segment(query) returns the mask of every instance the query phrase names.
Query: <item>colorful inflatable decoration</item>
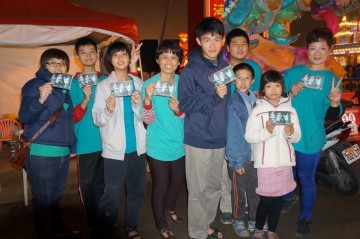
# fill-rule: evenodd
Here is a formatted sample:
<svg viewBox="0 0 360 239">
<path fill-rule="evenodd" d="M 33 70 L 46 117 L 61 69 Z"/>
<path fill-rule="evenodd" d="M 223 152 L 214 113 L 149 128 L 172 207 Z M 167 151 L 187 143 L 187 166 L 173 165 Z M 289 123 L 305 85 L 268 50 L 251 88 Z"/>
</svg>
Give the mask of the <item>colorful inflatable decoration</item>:
<svg viewBox="0 0 360 239">
<path fill-rule="evenodd" d="M 286 24 L 301 17 L 303 11 L 311 11 L 310 6 L 311 0 L 236 0 L 225 0 L 225 7 L 223 15 L 225 28 L 227 32 L 236 27 L 246 30 L 250 35 L 263 33 L 264 31 L 268 31 L 270 39 L 278 44 L 287 45 L 294 42 L 298 39 L 300 34 L 291 35 L 286 28 Z"/>
<path fill-rule="evenodd" d="M 261 68 L 263 72 L 270 69 L 274 69 L 280 71 L 284 71 L 288 69 L 292 66 L 295 59 L 295 56 L 293 52 L 295 48 L 290 46 L 285 46 L 274 42 L 268 39 L 264 38 L 258 34 L 254 34 L 249 37 L 253 41 L 258 41 L 258 44 L 256 48 L 252 49 L 249 53 L 248 57 L 253 60 L 257 62 Z"/>
<path fill-rule="evenodd" d="M 315 9 L 312 14 L 313 19 L 318 20 L 322 20 L 326 22 L 328 28 L 332 30 L 334 34 L 339 30 L 340 17 L 357 9 L 360 7 L 360 1 L 358 0 L 316 0 L 317 4 L 316 8 Z"/>
</svg>

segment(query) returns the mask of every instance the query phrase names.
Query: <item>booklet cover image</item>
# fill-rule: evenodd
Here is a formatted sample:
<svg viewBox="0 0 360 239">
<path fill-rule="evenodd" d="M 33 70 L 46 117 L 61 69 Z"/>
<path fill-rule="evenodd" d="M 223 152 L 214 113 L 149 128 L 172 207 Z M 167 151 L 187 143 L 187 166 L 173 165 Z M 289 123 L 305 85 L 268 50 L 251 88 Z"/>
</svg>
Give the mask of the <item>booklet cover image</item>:
<svg viewBox="0 0 360 239">
<path fill-rule="evenodd" d="M 52 87 L 65 89 L 68 90 L 70 89 L 72 81 L 72 75 L 63 73 L 54 73 L 50 80 L 52 84 Z"/>
<path fill-rule="evenodd" d="M 288 111 L 269 111 L 269 119 L 273 124 L 278 125 L 289 125 L 291 122 L 291 113 Z"/>
<path fill-rule="evenodd" d="M 82 88 L 86 85 L 96 85 L 98 81 L 97 72 L 93 72 L 89 73 L 83 73 L 78 75 L 78 81 L 81 88 Z"/>
<path fill-rule="evenodd" d="M 216 87 L 222 84 L 226 84 L 236 79 L 236 77 L 230 65 L 214 73 L 208 77 L 209 79 Z"/>
<path fill-rule="evenodd" d="M 171 82 L 157 81 L 155 85 L 155 90 L 153 95 L 163 96 L 168 97 L 173 97 L 175 92 L 175 86 L 174 82 Z"/>
<path fill-rule="evenodd" d="M 304 87 L 318 90 L 322 90 L 324 81 L 324 76 L 311 74 L 304 74 L 302 79 L 303 85 Z"/>
<path fill-rule="evenodd" d="M 131 81 L 121 81 L 117 82 L 114 82 L 110 84 L 111 91 L 111 95 L 115 97 L 118 97 L 129 96 L 133 93 L 134 89 L 133 82 Z"/>
</svg>

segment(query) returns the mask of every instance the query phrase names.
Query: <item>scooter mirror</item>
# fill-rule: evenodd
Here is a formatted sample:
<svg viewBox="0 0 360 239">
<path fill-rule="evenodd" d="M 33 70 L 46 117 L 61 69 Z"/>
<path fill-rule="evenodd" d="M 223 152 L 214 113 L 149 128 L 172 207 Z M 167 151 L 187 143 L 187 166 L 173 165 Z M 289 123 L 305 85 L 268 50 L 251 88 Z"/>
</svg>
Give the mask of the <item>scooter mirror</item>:
<svg viewBox="0 0 360 239">
<path fill-rule="evenodd" d="M 349 100 L 355 99 L 353 98 L 357 97 L 359 101 L 360 99 L 360 88 L 359 88 L 355 91 L 354 96 Z M 360 101 L 359 102 L 360 104 Z"/>
<path fill-rule="evenodd" d="M 359 98 L 360 96 L 360 89 L 358 89 L 355 91 L 355 95 L 354 96 Z"/>
<path fill-rule="evenodd" d="M 353 102 L 349 100 L 341 99 L 341 103 L 342 105 L 345 109 L 351 107 L 355 105 L 354 102 Z"/>
</svg>

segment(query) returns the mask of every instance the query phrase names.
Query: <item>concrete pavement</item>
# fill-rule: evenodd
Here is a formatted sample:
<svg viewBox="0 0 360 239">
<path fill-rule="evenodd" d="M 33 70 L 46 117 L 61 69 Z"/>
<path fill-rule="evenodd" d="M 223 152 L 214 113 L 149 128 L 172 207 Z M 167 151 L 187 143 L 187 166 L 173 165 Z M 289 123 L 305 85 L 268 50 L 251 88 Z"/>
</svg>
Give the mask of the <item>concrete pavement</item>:
<svg viewBox="0 0 360 239">
<path fill-rule="evenodd" d="M 312 233 L 306 238 L 311 239 L 327 239 L 360 238 L 360 196 L 350 197 L 341 195 L 333 190 L 318 186 L 318 198 L 315 207 L 313 218 Z M 22 176 L 21 172 L 14 170 L 8 163 L 9 146 L 5 142 L 3 150 L 0 154 L 0 182 L 2 186 L 2 190 L 0 193 L 0 239 L 31 239 L 36 238 L 32 219 L 31 199 L 28 207 L 24 206 Z M 72 228 L 81 230 L 83 234 L 83 238 L 90 238 L 90 231 L 87 226 L 84 213 L 77 190 L 77 178 L 76 161 L 72 158 L 69 173 L 65 195 L 61 201 L 63 218 L 68 226 Z M 148 173 L 146 185 L 146 196 L 144 204 L 141 211 L 139 230 L 144 239 L 151 239 L 160 238 L 157 233 L 154 223 L 150 202 L 151 190 L 151 178 Z M 298 201 L 289 213 L 281 215 L 277 231 L 280 239 L 295 239 L 296 223 L 300 205 Z M 186 218 L 187 212 L 187 195 L 185 187 L 184 187 L 179 197 L 176 211 L 181 217 Z M 234 231 L 231 225 L 222 225 L 218 216 L 213 225 L 221 230 L 224 234 L 226 239 L 231 239 L 240 238 Z M 169 224 L 170 229 L 174 232 L 178 239 L 188 239 L 187 228 L 186 222 L 182 224 Z M 117 238 L 128 238 L 120 226 L 117 231 Z M 123 208 L 120 209 L 119 226 L 122 222 Z M 28 196 L 31 198 L 31 191 Z M 123 198 L 121 203 L 123 206 Z"/>
</svg>

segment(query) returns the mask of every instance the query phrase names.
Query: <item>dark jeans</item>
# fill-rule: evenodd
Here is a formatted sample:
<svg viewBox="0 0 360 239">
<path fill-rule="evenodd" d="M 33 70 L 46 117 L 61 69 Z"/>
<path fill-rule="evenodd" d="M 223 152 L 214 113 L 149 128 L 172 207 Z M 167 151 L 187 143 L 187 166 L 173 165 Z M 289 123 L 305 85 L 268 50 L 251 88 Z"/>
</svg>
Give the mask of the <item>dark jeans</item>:
<svg viewBox="0 0 360 239">
<path fill-rule="evenodd" d="M 245 216 L 245 206 L 246 202 L 245 191 L 247 199 L 249 211 L 249 221 L 256 221 L 256 212 L 258 205 L 259 201 L 259 197 L 256 193 L 257 183 L 257 171 L 254 167 L 254 162 L 244 162 L 243 165 L 246 174 L 240 175 L 228 168 L 229 175 L 232 182 L 231 196 L 232 200 L 232 206 L 233 218 L 238 221 L 244 220 Z"/>
<path fill-rule="evenodd" d="M 52 238 L 56 234 L 66 229 L 60 217 L 59 202 L 64 193 L 69 166 L 70 157 L 67 155 L 63 157 L 46 157 L 30 155 L 26 162 L 26 170 L 31 182 L 33 199 L 32 197 L 34 220 L 35 226 L 38 238 Z"/>
<path fill-rule="evenodd" d="M 79 189 L 81 200 L 83 204 L 87 218 L 88 224 L 91 227 L 93 227 L 95 223 L 97 210 L 99 201 L 104 192 L 104 161 L 101 155 L 101 151 L 97 152 L 78 155 L 79 184 Z"/>
<path fill-rule="evenodd" d="M 316 183 L 315 179 L 317 166 L 321 156 L 321 151 L 313 154 L 306 154 L 295 150 L 296 158 L 296 165 L 294 168 L 294 178 L 299 182 L 301 199 L 301 209 L 299 219 L 304 220 L 310 220 L 312 216 L 312 211 L 314 207 L 317 195 L 316 190 Z M 294 198 L 295 191 L 293 191 L 283 196 L 284 200 L 288 201 Z"/>
<path fill-rule="evenodd" d="M 138 156 L 136 152 L 128 154 L 125 154 L 124 161 L 104 158 L 104 174 L 105 186 L 104 193 L 100 199 L 98 211 L 96 230 L 95 234 L 99 236 L 99 238 L 111 238 L 117 221 L 119 208 L 120 197 L 125 187 L 126 191 L 125 214 L 123 228 L 137 228 L 139 212 L 145 196 L 145 154 Z"/>
<path fill-rule="evenodd" d="M 152 206 L 155 222 L 156 228 L 160 230 L 168 227 L 165 217 L 165 211 L 175 211 L 176 202 L 181 189 L 185 182 L 185 157 L 181 157 L 181 158 L 174 161 L 162 161 L 149 157 L 151 168 L 151 173 L 153 182 L 152 195 Z"/>
<path fill-rule="evenodd" d="M 256 228 L 260 230 L 262 230 L 265 224 L 266 220 L 268 220 L 268 230 L 272 232 L 275 232 L 280 216 L 283 202 L 283 196 L 275 197 L 268 197 L 259 195 L 260 199 L 256 215 Z"/>
</svg>

